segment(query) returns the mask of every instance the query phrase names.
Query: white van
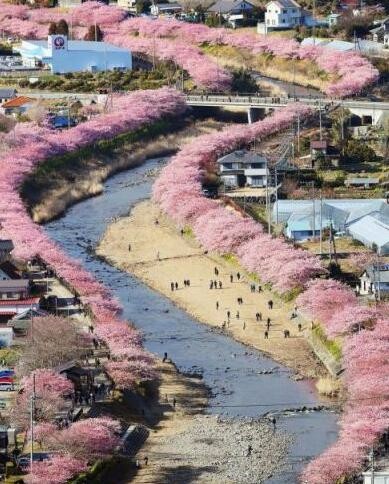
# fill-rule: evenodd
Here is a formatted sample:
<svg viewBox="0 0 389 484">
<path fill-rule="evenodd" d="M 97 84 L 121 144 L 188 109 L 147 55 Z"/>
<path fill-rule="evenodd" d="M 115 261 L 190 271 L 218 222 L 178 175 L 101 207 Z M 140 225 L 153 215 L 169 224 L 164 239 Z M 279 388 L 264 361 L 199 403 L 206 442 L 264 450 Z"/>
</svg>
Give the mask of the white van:
<svg viewBox="0 0 389 484">
<path fill-rule="evenodd" d="M 14 389 L 14 385 L 10 383 L 0 383 L 0 391 L 13 391 Z"/>
</svg>

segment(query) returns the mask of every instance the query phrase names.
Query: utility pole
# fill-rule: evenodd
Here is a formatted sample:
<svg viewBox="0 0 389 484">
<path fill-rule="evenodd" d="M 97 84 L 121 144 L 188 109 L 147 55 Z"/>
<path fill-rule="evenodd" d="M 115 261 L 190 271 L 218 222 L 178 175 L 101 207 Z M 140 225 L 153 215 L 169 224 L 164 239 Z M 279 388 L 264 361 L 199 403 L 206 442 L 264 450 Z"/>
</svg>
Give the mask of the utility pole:
<svg viewBox="0 0 389 484">
<path fill-rule="evenodd" d="M 277 168 L 275 168 L 275 190 L 276 190 L 275 194 L 276 212 L 276 224 L 280 223 L 279 222 L 278 217 L 278 175 Z"/>
<path fill-rule="evenodd" d="M 315 220 L 316 216 L 315 203 L 315 193 L 314 182 L 312 182 L 312 193 L 313 211 L 313 221 L 312 219 L 313 225 L 313 240 L 317 239 L 316 238 L 316 224 Z"/>
<path fill-rule="evenodd" d="M 297 151 L 300 156 L 300 114 L 298 114 L 297 119 Z"/>
<path fill-rule="evenodd" d="M 70 99 L 68 96 L 67 101 L 68 107 L 67 111 L 68 115 L 68 127 L 69 129 L 71 124 L 70 119 Z"/>
<path fill-rule="evenodd" d="M 322 191 L 320 188 L 320 255 L 322 255 L 322 245 L 323 237 L 322 220 L 322 212 L 323 204 L 322 195 Z"/>
<path fill-rule="evenodd" d="M 35 407 L 35 401 L 36 397 L 35 390 L 35 372 L 33 375 L 33 390 L 32 394 L 30 398 L 30 422 L 31 440 L 30 461 L 30 472 L 33 473 L 33 466 L 34 444 L 34 429 Z"/>
<path fill-rule="evenodd" d="M 375 468 L 374 452 L 374 448 L 373 446 L 370 453 L 371 471 L 371 484 L 374 484 L 375 480 L 375 471 L 374 466 Z"/>
<path fill-rule="evenodd" d="M 321 104 L 321 100 L 319 97 L 319 119 L 320 135 L 320 141 L 322 141 L 322 113 Z"/>
</svg>

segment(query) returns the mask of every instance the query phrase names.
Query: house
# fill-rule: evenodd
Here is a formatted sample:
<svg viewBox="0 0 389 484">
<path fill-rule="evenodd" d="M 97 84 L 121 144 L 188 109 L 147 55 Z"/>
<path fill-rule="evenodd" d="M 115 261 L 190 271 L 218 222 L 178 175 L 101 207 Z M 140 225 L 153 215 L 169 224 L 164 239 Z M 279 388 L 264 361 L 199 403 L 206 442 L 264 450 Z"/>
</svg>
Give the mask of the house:
<svg viewBox="0 0 389 484">
<path fill-rule="evenodd" d="M 266 5 L 265 20 L 265 25 L 267 29 L 278 29 L 282 28 L 286 29 L 295 27 L 302 24 L 302 9 L 298 3 L 294 0 L 273 0 Z"/>
<path fill-rule="evenodd" d="M 266 187 L 268 174 L 266 158 L 252 151 L 242 150 L 238 150 L 224 156 L 218 160 L 220 177 L 223 179 L 224 185 L 232 188 L 237 187 L 249 186 L 250 187 Z"/>
<path fill-rule="evenodd" d="M 327 141 L 325 140 L 312 140 L 310 144 L 311 159 L 316 159 L 321 157 L 325 157 L 327 154 Z"/>
<path fill-rule="evenodd" d="M 14 248 L 14 245 L 11 239 L 0 239 L 0 262 L 6 261 L 9 260 L 10 256 L 11 253 Z"/>
<path fill-rule="evenodd" d="M 117 5 L 118 7 L 128 11 L 129 12 L 133 13 L 137 13 L 137 1 L 135 0 L 118 0 L 117 3 Z"/>
<path fill-rule="evenodd" d="M 183 9 L 181 5 L 175 2 L 171 2 L 173 3 L 153 3 L 150 7 L 150 11 L 151 15 L 156 16 L 173 16 L 181 13 Z"/>
<path fill-rule="evenodd" d="M 364 295 L 375 295 L 380 293 L 381 297 L 389 296 L 389 264 L 373 264 L 366 269 L 360 277 L 359 294 Z"/>
<path fill-rule="evenodd" d="M 367 189 L 375 186 L 379 184 L 379 178 L 365 177 L 356 177 L 352 178 L 347 178 L 344 183 L 346 187 L 361 187 Z"/>
<path fill-rule="evenodd" d="M 8 299 L 8 300 L 0 300 L 0 323 L 8 323 L 9 319 L 28 310 L 28 309 L 37 310 L 39 309 L 39 298 L 31 297 L 31 298 L 15 300 Z"/>
<path fill-rule="evenodd" d="M 0 300 L 19 300 L 27 298 L 29 294 L 30 288 L 30 281 L 27 279 L 4 279 L 0 281 Z"/>
<path fill-rule="evenodd" d="M 300 5 L 294 0 L 272 0 L 266 5 L 265 20 L 265 27 L 266 31 L 280 29 L 290 29 L 300 25 L 303 25 L 309 27 L 315 26 L 319 24 L 317 20 L 313 18 L 311 13 L 302 9 Z"/>
<path fill-rule="evenodd" d="M 69 40 L 66 35 L 49 35 L 47 41 L 43 40 L 23 40 L 21 46 L 14 49 L 19 52 L 25 65 L 30 65 L 33 61 L 50 67 L 52 73 L 64 74 L 64 73 L 88 71 L 89 72 L 98 72 L 110 70 L 126 70 L 132 68 L 132 57 L 131 52 L 127 49 L 115 46 L 105 42 Z"/>
<path fill-rule="evenodd" d="M 251 14 L 255 6 L 249 2 L 245 0 L 219 0 L 207 9 L 207 14 L 222 16 L 222 17 L 235 28 L 238 23 Z"/>
<path fill-rule="evenodd" d="M 18 268 L 12 263 L 8 260 L 4 260 L 6 261 L 0 262 L 0 280 L 21 279 Z"/>
<path fill-rule="evenodd" d="M 2 104 L 2 110 L 5 115 L 10 115 L 17 116 L 22 114 L 26 112 L 36 102 L 34 99 L 24 96 L 19 96 L 12 99 Z"/>
<path fill-rule="evenodd" d="M 376 27 L 370 30 L 370 33 L 372 36 L 373 41 L 384 45 L 389 47 L 389 17 L 380 21 L 380 24 Z"/>
<path fill-rule="evenodd" d="M 338 25 L 342 17 L 343 16 L 339 13 L 332 13 L 328 15 L 326 19 L 327 21 L 327 23 L 330 28 Z"/>
<path fill-rule="evenodd" d="M 318 166 L 321 160 L 330 162 L 334 166 L 339 166 L 340 154 L 338 150 L 334 146 L 329 146 L 327 140 L 311 140 L 310 147 L 311 165 L 313 169 L 317 164 Z"/>
<path fill-rule="evenodd" d="M 11 318 L 7 323 L 7 327 L 12 328 L 16 336 L 26 336 L 28 329 L 29 329 L 34 318 L 47 316 L 47 312 L 43 311 L 44 310 L 38 309 L 29 308 Z"/>
<path fill-rule="evenodd" d="M 17 90 L 13 88 L 0 88 L 0 104 L 1 104 L 12 99 L 16 97 L 17 93 Z"/>
</svg>

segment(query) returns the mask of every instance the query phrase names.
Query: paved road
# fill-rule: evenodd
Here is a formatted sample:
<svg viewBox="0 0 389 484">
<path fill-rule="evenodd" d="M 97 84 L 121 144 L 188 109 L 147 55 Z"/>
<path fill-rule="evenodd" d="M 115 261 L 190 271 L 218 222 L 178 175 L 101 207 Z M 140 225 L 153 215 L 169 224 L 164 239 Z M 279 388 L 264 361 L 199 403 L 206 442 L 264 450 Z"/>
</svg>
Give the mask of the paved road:
<svg viewBox="0 0 389 484">
<path fill-rule="evenodd" d="M 250 108 L 251 107 L 269 107 L 273 108 L 285 106 L 297 100 L 305 104 L 319 108 L 321 105 L 324 109 L 325 106 L 340 104 L 345 107 L 366 109 L 389 110 L 389 101 L 385 101 L 355 100 L 351 99 L 341 100 L 324 98 L 300 97 L 302 98 L 284 97 L 280 98 L 274 97 L 263 97 L 246 95 L 242 96 L 238 95 L 219 95 L 215 94 L 203 95 L 191 95 L 187 94 L 186 99 L 187 103 L 192 106 L 238 106 Z"/>
</svg>

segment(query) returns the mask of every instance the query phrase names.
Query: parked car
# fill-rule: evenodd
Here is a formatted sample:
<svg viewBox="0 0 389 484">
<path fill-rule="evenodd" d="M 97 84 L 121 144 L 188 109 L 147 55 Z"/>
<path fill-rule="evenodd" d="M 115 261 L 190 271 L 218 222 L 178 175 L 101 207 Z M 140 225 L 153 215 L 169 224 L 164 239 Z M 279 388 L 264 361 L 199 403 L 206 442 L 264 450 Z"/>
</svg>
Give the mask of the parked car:
<svg viewBox="0 0 389 484">
<path fill-rule="evenodd" d="M 0 391 L 14 391 L 15 389 L 13 384 L 11 383 L 0 383 Z"/>
</svg>

